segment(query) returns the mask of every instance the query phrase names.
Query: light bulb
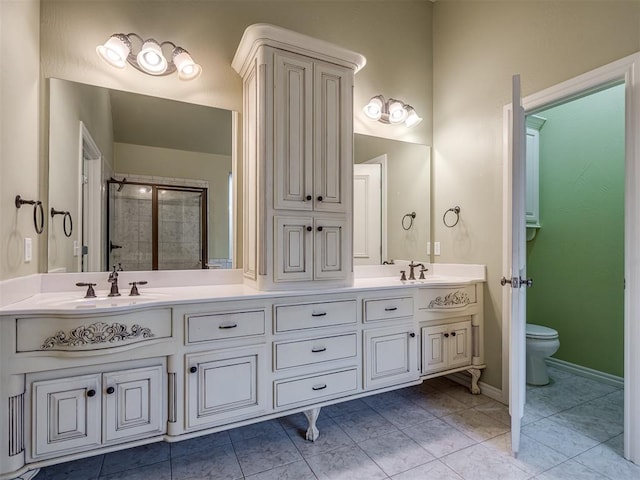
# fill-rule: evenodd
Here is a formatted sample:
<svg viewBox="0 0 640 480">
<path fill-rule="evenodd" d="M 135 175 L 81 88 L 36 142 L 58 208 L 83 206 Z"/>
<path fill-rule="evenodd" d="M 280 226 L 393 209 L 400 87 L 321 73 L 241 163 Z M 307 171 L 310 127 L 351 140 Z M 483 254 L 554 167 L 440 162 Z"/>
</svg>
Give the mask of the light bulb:
<svg viewBox="0 0 640 480">
<path fill-rule="evenodd" d="M 390 99 L 389 102 L 388 108 L 389 122 L 393 124 L 402 123 L 407 117 L 408 113 L 405 107 L 404 103 L 398 100 Z"/>
<path fill-rule="evenodd" d="M 379 95 L 372 98 L 369 102 L 363 109 L 364 114 L 369 118 L 373 120 L 378 120 L 381 118 L 383 109 L 384 101 L 383 96 Z"/>
<path fill-rule="evenodd" d="M 102 59 L 111 65 L 118 68 L 124 68 L 126 64 L 126 61 L 131 49 L 131 44 L 129 38 L 123 34 L 114 34 L 102 45 L 96 47 L 96 51 Z"/>
<path fill-rule="evenodd" d="M 144 42 L 141 49 L 136 58 L 138 65 L 147 73 L 154 75 L 161 75 L 167 70 L 168 63 L 162 52 L 160 45 L 154 39 L 149 39 Z"/>
<path fill-rule="evenodd" d="M 407 105 L 406 104 L 405 108 L 408 113 L 405 122 L 405 126 L 409 128 L 414 126 L 418 124 L 422 121 L 422 118 L 418 116 L 417 112 L 411 106 Z"/>
<path fill-rule="evenodd" d="M 195 63 L 189 53 L 181 47 L 176 47 L 173 52 L 173 61 L 176 67 L 180 80 L 191 80 L 197 78 L 200 74 L 202 70 L 201 66 Z"/>
</svg>

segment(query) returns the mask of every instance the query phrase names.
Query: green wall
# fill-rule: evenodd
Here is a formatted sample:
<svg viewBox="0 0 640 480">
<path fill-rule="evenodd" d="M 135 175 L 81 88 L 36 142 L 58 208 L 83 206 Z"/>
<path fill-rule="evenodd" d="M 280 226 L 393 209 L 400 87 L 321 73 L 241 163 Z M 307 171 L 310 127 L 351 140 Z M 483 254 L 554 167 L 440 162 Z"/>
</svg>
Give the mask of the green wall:
<svg viewBox="0 0 640 480">
<path fill-rule="evenodd" d="M 527 291 L 527 321 L 555 328 L 559 332 L 561 347 L 553 357 L 569 362 L 618 376 L 623 376 L 624 313 L 623 308 L 624 248 L 624 86 L 620 85 L 535 114 L 547 119 L 540 133 L 540 229 L 535 238 L 527 243 L 527 275 L 534 279 L 534 287 Z"/>
</svg>

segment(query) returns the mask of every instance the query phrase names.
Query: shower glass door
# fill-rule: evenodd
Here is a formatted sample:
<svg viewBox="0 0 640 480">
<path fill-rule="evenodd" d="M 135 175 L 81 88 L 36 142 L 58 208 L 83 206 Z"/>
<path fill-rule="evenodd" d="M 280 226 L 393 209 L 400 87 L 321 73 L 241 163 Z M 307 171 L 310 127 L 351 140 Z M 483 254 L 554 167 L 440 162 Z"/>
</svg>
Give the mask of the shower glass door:
<svg viewBox="0 0 640 480">
<path fill-rule="evenodd" d="M 203 268 L 203 259 L 207 258 L 207 223 L 206 209 L 207 190 L 202 188 L 179 187 L 144 183 L 109 181 L 107 254 L 108 266 L 119 265 L 125 270 L 157 270 L 196 269 Z"/>
</svg>

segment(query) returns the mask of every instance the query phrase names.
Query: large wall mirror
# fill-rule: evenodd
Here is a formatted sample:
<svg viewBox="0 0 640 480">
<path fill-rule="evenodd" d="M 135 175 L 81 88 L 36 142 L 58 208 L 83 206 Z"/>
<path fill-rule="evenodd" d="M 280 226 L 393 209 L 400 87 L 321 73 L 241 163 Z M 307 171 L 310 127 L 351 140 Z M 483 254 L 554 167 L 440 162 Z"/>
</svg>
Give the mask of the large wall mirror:
<svg viewBox="0 0 640 480">
<path fill-rule="evenodd" d="M 234 238 L 232 194 L 232 111 L 114 90 L 57 79 L 49 79 L 49 207 L 56 211 L 49 218 L 48 249 L 48 272 L 105 271 L 119 264 L 126 270 L 217 268 L 232 268 Z M 430 195 L 430 150 L 427 146 L 356 134 L 354 140 L 354 264 L 376 264 L 393 259 L 428 259 Z"/>
</svg>

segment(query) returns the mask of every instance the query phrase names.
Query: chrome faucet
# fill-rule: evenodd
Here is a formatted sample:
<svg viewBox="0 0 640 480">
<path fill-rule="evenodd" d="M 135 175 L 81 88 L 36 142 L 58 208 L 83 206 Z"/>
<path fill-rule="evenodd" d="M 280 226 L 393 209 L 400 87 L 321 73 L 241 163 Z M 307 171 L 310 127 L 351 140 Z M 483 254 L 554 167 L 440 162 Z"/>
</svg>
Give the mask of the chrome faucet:
<svg viewBox="0 0 640 480">
<path fill-rule="evenodd" d="M 120 296 L 121 294 L 119 293 L 118 284 L 118 274 L 116 269 L 116 265 L 113 266 L 113 271 L 109 273 L 108 282 L 112 284 L 111 285 L 110 293 L 107 295 L 110 297 L 116 296 Z"/>
<path fill-rule="evenodd" d="M 424 264 L 420 263 L 414 264 L 413 259 L 409 265 L 408 265 L 410 269 L 409 278 L 409 280 L 415 280 L 414 268 L 419 267 L 421 267 L 421 279 L 424 279 L 424 274 L 425 268 Z"/>
</svg>

